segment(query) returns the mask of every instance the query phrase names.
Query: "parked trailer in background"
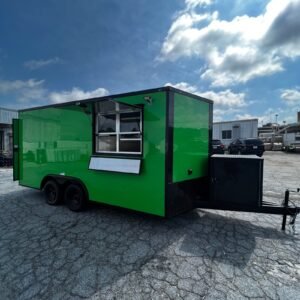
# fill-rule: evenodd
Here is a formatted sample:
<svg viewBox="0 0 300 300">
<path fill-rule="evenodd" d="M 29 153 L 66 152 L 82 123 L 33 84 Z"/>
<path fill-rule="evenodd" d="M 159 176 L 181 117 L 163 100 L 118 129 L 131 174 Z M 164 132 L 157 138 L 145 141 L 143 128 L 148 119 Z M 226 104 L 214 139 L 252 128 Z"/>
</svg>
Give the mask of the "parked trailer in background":
<svg viewBox="0 0 300 300">
<path fill-rule="evenodd" d="M 266 151 L 278 151 L 282 150 L 283 146 L 283 139 L 282 135 L 276 134 L 275 132 L 273 133 L 260 133 L 259 135 L 259 139 L 261 139 L 263 141 L 264 145 Z"/>
<path fill-rule="evenodd" d="M 216 122 L 213 123 L 213 139 L 220 140 L 222 144 L 224 144 L 227 149 L 230 143 L 237 139 L 256 138 L 258 137 L 258 119 L 247 119 L 245 120 L 226 121 Z"/>
<path fill-rule="evenodd" d="M 289 133 L 284 133 L 283 138 L 284 143 L 284 147 L 285 151 L 299 152 L 300 150 L 300 132 L 291 132 Z"/>
</svg>

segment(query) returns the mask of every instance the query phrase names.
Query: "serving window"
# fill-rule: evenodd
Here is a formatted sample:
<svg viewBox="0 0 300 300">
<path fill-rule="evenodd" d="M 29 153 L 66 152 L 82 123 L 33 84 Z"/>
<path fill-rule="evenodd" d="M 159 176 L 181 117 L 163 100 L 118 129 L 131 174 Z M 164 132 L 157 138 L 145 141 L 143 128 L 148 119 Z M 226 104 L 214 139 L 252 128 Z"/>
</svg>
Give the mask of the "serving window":
<svg viewBox="0 0 300 300">
<path fill-rule="evenodd" d="M 142 154 L 142 109 L 136 106 L 123 104 L 108 100 L 96 103 L 95 116 L 96 120 L 95 124 L 96 128 L 95 137 L 95 151 L 98 153 L 113 153 L 136 154 Z"/>
</svg>

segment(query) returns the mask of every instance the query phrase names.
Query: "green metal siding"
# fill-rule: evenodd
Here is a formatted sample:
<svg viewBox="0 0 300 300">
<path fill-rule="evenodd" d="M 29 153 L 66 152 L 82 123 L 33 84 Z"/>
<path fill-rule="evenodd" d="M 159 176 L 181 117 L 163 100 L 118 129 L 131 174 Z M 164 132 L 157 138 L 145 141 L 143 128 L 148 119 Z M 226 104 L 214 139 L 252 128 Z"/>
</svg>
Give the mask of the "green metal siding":
<svg viewBox="0 0 300 300">
<path fill-rule="evenodd" d="M 88 170 L 89 162 L 92 152 L 93 124 L 92 115 L 87 113 L 93 106 L 89 103 L 87 109 L 72 105 L 62 107 L 41 109 L 21 112 L 20 117 L 23 127 L 22 143 L 23 153 L 21 163 L 22 174 L 20 184 L 39 189 L 42 179 L 48 174 L 61 174 L 78 178 L 86 185 L 91 200 L 153 214 L 164 216 L 165 170 L 165 138 L 166 92 L 161 92 L 146 95 L 152 97 L 153 103 L 149 105 L 144 100 L 143 94 L 119 98 L 117 100 L 131 104 L 144 104 L 143 137 L 143 154 L 140 175 L 127 174 Z"/>
<path fill-rule="evenodd" d="M 209 103 L 183 95 L 175 93 L 174 100 L 174 124 L 173 147 L 173 182 L 178 182 L 202 177 L 207 175 L 209 151 Z M 188 169 L 192 169 L 192 174 L 188 174 Z"/>
</svg>

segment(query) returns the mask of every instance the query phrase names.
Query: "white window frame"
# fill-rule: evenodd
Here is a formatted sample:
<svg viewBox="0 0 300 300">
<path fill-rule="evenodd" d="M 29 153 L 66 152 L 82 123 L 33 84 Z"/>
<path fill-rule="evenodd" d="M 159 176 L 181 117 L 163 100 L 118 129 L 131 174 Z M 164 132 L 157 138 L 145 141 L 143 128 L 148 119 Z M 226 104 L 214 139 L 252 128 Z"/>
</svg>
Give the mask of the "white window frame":
<svg viewBox="0 0 300 300">
<path fill-rule="evenodd" d="M 112 154 L 133 154 L 138 155 L 142 154 L 143 134 L 143 130 L 142 123 L 143 113 L 142 109 L 137 108 L 136 110 L 132 109 L 120 109 L 120 103 L 114 102 L 116 106 L 116 111 L 101 113 L 99 110 L 99 104 L 102 102 L 97 102 L 95 106 L 96 106 L 96 111 L 95 116 L 96 120 L 95 125 L 95 141 L 96 139 L 95 148 L 95 153 Z M 120 129 L 121 122 L 120 121 L 120 115 L 123 113 L 130 113 L 133 112 L 140 112 L 140 131 L 128 132 L 121 132 Z M 116 115 L 116 132 L 98 133 L 99 124 L 99 115 Z M 98 138 L 104 136 L 116 136 L 116 151 L 107 151 L 99 150 L 99 143 Z M 140 141 L 140 152 L 135 152 L 119 151 L 120 145 L 120 141 Z M 129 135 L 139 134 L 141 138 L 120 138 L 121 135 Z M 126 105 L 126 103 L 123 104 Z"/>
</svg>

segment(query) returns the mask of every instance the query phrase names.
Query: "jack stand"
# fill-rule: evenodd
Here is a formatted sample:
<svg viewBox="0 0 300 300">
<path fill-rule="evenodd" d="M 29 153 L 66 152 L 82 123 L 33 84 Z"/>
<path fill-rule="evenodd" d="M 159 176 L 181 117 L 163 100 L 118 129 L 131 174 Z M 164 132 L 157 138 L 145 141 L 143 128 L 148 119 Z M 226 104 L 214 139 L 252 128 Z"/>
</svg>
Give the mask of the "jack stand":
<svg viewBox="0 0 300 300">
<path fill-rule="evenodd" d="M 285 192 L 285 196 L 283 205 L 285 209 L 285 211 L 283 215 L 282 224 L 282 228 L 281 228 L 284 232 L 286 225 L 287 211 L 288 207 L 289 197 L 289 193 L 290 193 L 288 189 Z"/>
</svg>

